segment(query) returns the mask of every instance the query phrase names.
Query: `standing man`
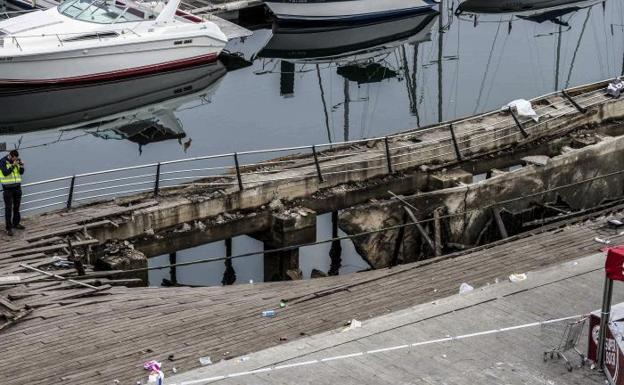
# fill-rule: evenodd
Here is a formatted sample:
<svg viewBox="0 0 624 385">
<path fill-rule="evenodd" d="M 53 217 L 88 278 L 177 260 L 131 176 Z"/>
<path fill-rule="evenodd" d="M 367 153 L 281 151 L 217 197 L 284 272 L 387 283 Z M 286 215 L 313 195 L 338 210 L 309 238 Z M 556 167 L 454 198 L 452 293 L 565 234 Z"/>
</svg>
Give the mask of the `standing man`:
<svg viewBox="0 0 624 385">
<path fill-rule="evenodd" d="M 13 229 L 18 229 L 23 230 L 25 227 L 19 224 L 21 217 L 19 212 L 22 194 L 21 187 L 21 177 L 24 173 L 24 165 L 20 158 L 17 150 L 12 150 L 8 155 L 0 159 L 0 182 L 3 188 L 4 207 L 7 233 L 9 236 L 13 236 Z"/>
</svg>

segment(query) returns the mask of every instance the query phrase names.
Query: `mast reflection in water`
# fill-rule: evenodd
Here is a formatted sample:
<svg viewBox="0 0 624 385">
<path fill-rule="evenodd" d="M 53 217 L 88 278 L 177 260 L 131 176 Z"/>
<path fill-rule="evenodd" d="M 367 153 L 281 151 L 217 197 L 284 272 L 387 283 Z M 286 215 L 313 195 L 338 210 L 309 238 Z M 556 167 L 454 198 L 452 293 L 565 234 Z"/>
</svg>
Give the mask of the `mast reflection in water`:
<svg viewBox="0 0 624 385">
<path fill-rule="evenodd" d="M 105 127 L 102 117 L 119 115 L 123 109 L 99 114 L 84 106 L 86 117 L 73 110 L 60 101 L 25 101 L 11 105 L 0 101 L 0 125 L 13 131 L 2 135 L 1 142 L 20 147 L 31 165 L 28 178 L 35 180 L 136 164 L 153 163 L 167 159 L 309 144 L 386 135 L 472 114 L 499 108 L 511 100 L 532 97 L 561 89 L 620 75 L 624 64 L 624 8 L 620 0 L 570 2 L 556 7 L 539 8 L 543 3 L 538 0 L 530 0 L 531 9 L 515 10 L 503 9 L 504 1 L 488 0 L 499 8 L 491 12 L 476 11 L 454 15 L 460 1 L 446 0 L 437 16 L 400 18 L 387 22 L 346 27 L 298 30 L 281 28 L 258 30 L 244 41 L 232 42 L 227 49 L 232 52 L 242 51 L 252 64 L 229 73 L 222 79 L 218 90 L 208 104 L 200 97 L 170 108 L 178 126 L 171 120 L 158 122 L 163 128 L 183 127 L 183 142 L 193 139 L 185 155 L 176 139 L 149 144 L 139 156 L 135 144 L 145 138 L 134 135 L 135 128 L 109 118 L 110 126 Z M 179 282 L 185 284 L 220 284 L 225 268 L 223 262 L 178 269 Z M 300 266 L 307 278 L 312 268 L 330 271 L 330 245 L 303 248 L 300 252 Z M 263 280 L 262 258 L 232 259 L 238 283 Z M 226 254 L 227 247 L 221 242 L 178 252 L 178 262 Z M 343 240 L 340 273 L 356 271 L 367 267 L 349 244 Z M 112 97 L 117 93 L 166 88 L 166 84 L 160 81 L 133 86 L 108 88 L 96 97 Z M 263 249 L 262 243 L 247 237 L 234 238 L 230 249 L 233 255 Z M 329 239 L 338 229 L 332 226 L 331 213 L 318 218 L 318 239 Z M 122 138 L 119 132 L 104 128 L 126 126 L 124 137 L 133 137 L 134 143 L 124 140 L 104 140 L 93 135 L 99 125 L 101 137 Z M 57 103 L 48 116 L 34 116 L 34 109 L 48 103 Z M 150 274 L 153 283 L 170 275 L 165 271 Z M 14 114 L 20 107 L 33 116 L 16 119 Z M 168 264 L 168 256 L 150 261 L 152 265 Z M 78 116 L 67 123 L 61 121 L 74 113 Z M 173 130 L 167 134 L 178 135 L 181 131 Z M 57 162 L 60 153 L 66 161 Z M 56 112 L 62 119 L 54 121 Z M 208 88 L 215 91 L 218 83 Z M 99 106 L 116 104 L 112 101 Z"/>
</svg>

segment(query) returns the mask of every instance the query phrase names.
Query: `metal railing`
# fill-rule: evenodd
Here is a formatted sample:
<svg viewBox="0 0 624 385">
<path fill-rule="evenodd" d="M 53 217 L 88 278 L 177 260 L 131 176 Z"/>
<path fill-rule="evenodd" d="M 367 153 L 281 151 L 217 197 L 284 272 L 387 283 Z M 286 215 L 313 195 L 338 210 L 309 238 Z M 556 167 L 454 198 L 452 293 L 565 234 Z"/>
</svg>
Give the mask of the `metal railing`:
<svg viewBox="0 0 624 385">
<path fill-rule="evenodd" d="M 174 160 L 79 174 L 23 184 L 22 212 L 38 212 L 61 208 L 69 209 L 77 205 L 137 194 L 158 196 L 164 189 L 189 185 L 211 189 L 236 188 L 240 190 L 263 183 L 300 180 L 316 176 L 321 183 L 330 177 L 362 171 L 370 171 L 372 176 L 394 172 L 421 164 L 459 160 L 477 152 L 485 145 L 505 140 L 512 142 L 523 137 L 541 126 L 578 110 L 572 103 L 562 97 L 559 103 L 540 106 L 535 111 L 549 110 L 539 122 L 519 130 L 514 121 L 507 118 L 476 126 L 472 129 L 464 129 L 458 137 L 452 128 L 472 117 L 415 131 L 368 139 L 303 146 L 239 152 Z M 603 90 L 595 90 L 577 96 L 582 96 L 583 107 L 590 107 L 605 101 Z M 446 135 L 427 141 L 420 141 L 427 133 L 446 129 Z M 480 118 L 495 115 L 498 111 L 480 115 Z M 352 146 L 363 145 L 363 149 L 351 150 Z M 555 92 L 539 98 L 563 94 Z M 392 143 L 396 139 L 405 139 L 400 143 Z"/>
</svg>

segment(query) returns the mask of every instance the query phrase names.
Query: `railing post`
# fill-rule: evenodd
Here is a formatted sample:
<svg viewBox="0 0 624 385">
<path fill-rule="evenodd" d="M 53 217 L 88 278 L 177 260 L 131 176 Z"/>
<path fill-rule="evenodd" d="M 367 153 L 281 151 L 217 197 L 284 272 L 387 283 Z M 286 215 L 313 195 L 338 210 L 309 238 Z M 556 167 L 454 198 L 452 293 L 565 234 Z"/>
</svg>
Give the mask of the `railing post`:
<svg viewBox="0 0 624 385">
<path fill-rule="evenodd" d="M 457 141 L 456 136 L 454 131 L 454 127 L 452 123 L 449 126 L 452 140 L 456 155 L 458 161 L 462 161 L 462 157 L 458 142 Z"/>
<path fill-rule="evenodd" d="M 515 123 L 523 136 L 524 137 L 526 138 L 530 136 L 529 135 L 524 128 L 517 115 L 514 111 L 510 106 L 509 110 Z"/>
<path fill-rule="evenodd" d="M 321 170 L 320 165 L 318 161 L 318 158 L 315 145 L 312 145 L 313 156 L 314 158 L 317 174 L 320 182 L 323 183 L 324 181 Z"/>
<path fill-rule="evenodd" d="M 161 163 L 159 161 L 157 164 L 155 179 L 154 190 L 154 195 L 156 198 L 159 194 L 159 187 L 161 167 Z"/>
<path fill-rule="evenodd" d="M 387 161 L 388 173 L 391 174 L 393 173 L 393 169 L 392 164 L 388 138 L 387 135 L 384 139 L 386 155 Z"/>
<path fill-rule="evenodd" d="M 582 114 L 584 114 L 587 112 L 587 108 L 582 107 L 569 95 L 565 89 L 564 88 L 561 92 L 564 97 Z"/>
<path fill-rule="evenodd" d="M 72 205 L 74 192 L 75 182 L 76 176 L 74 175 L 71 180 L 68 194 L 68 198 L 67 202 L 66 207 L 68 210 L 71 209 Z"/>
<path fill-rule="evenodd" d="M 240 170 L 239 162 L 237 153 L 234 153 L 234 158 L 236 171 L 237 179 L 239 187 L 239 190 L 243 191 L 243 185 L 242 178 Z"/>
</svg>

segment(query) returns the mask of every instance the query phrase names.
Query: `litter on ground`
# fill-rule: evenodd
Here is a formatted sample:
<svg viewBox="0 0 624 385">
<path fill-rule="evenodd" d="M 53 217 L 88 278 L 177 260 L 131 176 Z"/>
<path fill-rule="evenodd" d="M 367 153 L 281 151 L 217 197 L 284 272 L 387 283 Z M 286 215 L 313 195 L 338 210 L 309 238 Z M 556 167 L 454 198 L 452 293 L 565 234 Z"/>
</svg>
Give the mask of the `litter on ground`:
<svg viewBox="0 0 624 385">
<path fill-rule="evenodd" d="M 512 274 L 509 276 L 509 280 L 514 283 L 520 282 L 525 280 L 527 279 L 527 275 L 524 273 L 520 274 Z"/>
<path fill-rule="evenodd" d="M 459 290 L 459 294 L 464 294 L 470 292 L 474 290 L 474 287 L 465 282 L 461 284 Z"/>
</svg>

